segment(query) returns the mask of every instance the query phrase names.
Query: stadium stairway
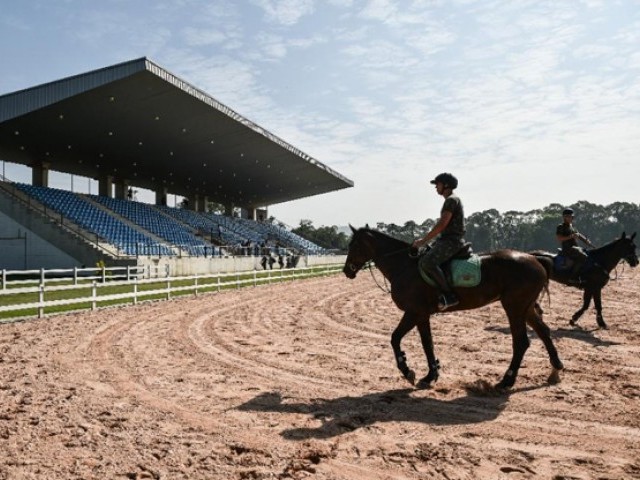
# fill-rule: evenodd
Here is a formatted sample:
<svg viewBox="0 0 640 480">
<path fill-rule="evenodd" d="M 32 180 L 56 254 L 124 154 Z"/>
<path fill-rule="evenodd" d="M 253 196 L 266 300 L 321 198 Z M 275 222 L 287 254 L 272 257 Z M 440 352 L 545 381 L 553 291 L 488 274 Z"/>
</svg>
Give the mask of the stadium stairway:
<svg viewBox="0 0 640 480">
<path fill-rule="evenodd" d="M 98 262 L 107 258 L 110 264 L 116 266 L 134 265 L 135 261 L 128 259 L 118 259 L 106 245 L 98 241 L 94 235 L 67 219 L 62 217 L 52 209 L 48 209 L 38 201 L 23 192 L 10 183 L 0 181 L 0 210 L 28 232 L 30 232 L 49 244 L 77 261 L 77 266 L 94 266 Z"/>
</svg>

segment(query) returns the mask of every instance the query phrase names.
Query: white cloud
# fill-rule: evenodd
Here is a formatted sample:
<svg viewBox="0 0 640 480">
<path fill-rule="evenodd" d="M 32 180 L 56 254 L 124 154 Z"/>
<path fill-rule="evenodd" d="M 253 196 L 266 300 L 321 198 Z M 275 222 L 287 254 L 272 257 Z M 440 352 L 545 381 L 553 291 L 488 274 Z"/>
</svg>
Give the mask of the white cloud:
<svg viewBox="0 0 640 480">
<path fill-rule="evenodd" d="M 314 0 L 251 0 L 258 6 L 264 10 L 267 21 L 272 22 L 286 26 L 290 26 L 295 24 L 303 17 L 310 14 L 314 11 Z"/>
</svg>

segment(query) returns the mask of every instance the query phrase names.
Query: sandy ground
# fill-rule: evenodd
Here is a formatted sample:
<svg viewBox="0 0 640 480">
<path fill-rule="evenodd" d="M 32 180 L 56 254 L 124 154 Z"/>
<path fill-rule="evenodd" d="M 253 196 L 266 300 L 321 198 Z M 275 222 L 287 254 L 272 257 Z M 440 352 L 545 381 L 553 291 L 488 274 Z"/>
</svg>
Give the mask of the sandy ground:
<svg viewBox="0 0 640 480">
<path fill-rule="evenodd" d="M 439 479 L 640 479 L 640 269 L 626 268 L 622 277 L 604 289 L 604 314 L 610 330 L 597 330 L 592 309 L 580 321 L 582 328 L 569 327 L 568 320 L 580 303 L 580 292 L 553 283 L 550 304 L 544 301 L 545 317 L 566 367 L 559 385 L 545 383 L 551 368 L 541 342 L 534 336 L 515 387 L 509 394 L 491 395 L 472 388 L 483 382 L 497 383 L 506 369 L 512 352 L 505 316 L 498 303 L 479 310 L 439 315 L 433 319 L 436 350 L 444 369 L 433 389 L 415 390 L 399 376 L 388 340 L 401 314 L 365 271 L 351 282 L 341 275 L 163 302 L 0 325 L 0 479 Z M 419 377 L 427 373 L 417 332 L 410 332 L 402 345 Z"/>
</svg>

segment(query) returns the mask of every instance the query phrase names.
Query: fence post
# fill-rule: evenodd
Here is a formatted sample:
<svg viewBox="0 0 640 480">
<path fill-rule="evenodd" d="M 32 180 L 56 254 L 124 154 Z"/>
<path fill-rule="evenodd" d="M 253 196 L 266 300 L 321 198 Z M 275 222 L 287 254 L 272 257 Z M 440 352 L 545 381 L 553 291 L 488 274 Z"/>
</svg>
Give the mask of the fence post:
<svg viewBox="0 0 640 480">
<path fill-rule="evenodd" d="M 92 303 L 91 310 L 95 310 L 96 309 L 97 289 L 97 284 L 95 280 L 92 283 Z"/>
<path fill-rule="evenodd" d="M 130 265 L 127 265 L 126 274 L 126 281 L 129 282 L 130 280 Z"/>
<path fill-rule="evenodd" d="M 197 298 L 198 294 L 198 275 L 196 272 L 194 281 L 195 287 L 195 295 Z"/>
<path fill-rule="evenodd" d="M 77 266 L 74 266 L 74 274 L 73 272 L 74 278 L 74 285 L 77 285 L 78 283 L 78 271 Z"/>
<path fill-rule="evenodd" d="M 170 300 L 171 298 L 171 289 L 170 291 L 171 286 L 171 282 L 170 278 L 167 278 L 167 300 Z"/>
<path fill-rule="evenodd" d="M 137 305 L 137 300 L 138 284 L 138 280 L 137 275 L 135 278 L 134 276 L 133 293 L 133 304 L 136 305 Z"/>
<path fill-rule="evenodd" d="M 44 314 L 44 284 L 40 284 L 39 295 L 39 299 L 38 314 L 38 318 L 42 318 Z"/>
<path fill-rule="evenodd" d="M 6 288 L 6 269 L 2 269 L 2 290 L 5 290 Z"/>
<path fill-rule="evenodd" d="M 256 287 L 257 285 L 257 274 L 255 268 L 253 271 L 253 286 Z"/>
<path fill-rule="evenodd" d="M 106 283 L 106 265 L 103 265 L 102 268 L 102 282 L 103 284 Z"/>
<path fill-rule="evenodd" d="M 40 270 L 40 284 L 43 285 L 45 284 L 45 271 L 42 267 Z"/>
</svg>

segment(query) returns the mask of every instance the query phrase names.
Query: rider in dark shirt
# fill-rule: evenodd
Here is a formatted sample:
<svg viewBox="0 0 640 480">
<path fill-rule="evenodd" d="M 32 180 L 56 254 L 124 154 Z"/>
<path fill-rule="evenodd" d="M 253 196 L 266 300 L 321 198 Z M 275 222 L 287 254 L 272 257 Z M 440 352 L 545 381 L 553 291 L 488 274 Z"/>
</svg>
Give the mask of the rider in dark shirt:
<svg viewBox="0 0 640 480">
<path fill-rule="evenodd" d="M 584 235 L 579 232 L 572 224 L 574 215 L 574 211 L 568 208 L 563 211 L 563 223 L 557 226 L 556 231 L 556 238 L 561 244 L 561 253 L 575 262 L 571 272 L 572 277 L 577 276 L 588 257 L 586 252 L 579 246 L 577 240 L 580 240 L 590 247 L 594 247 L 590 240 Z M 580 284 L 580 278 L 576 279 Z"/>
<path fill-rule="evenodd" d="M 449 285 L 445 275 L 440 266 L 463 248 L 465 243 L 463 237 L 465 232 L 464 213 L 461 199 L 452 192 L 458 185 L 458 180 L 451 173 L 443 173 L 438 175 L 430 183 L 435 185 L 437 193 L 445 198 L 440 218 L 436 224 L 426 236 L 413 242 L 413 247 L 418 248 L 428 244 L 431 240 L 436 239 L 429 250 L 420 258 L 420 267 L 433 279 L 440 289 L 441 294 L 439 298 L 438 309 L 442 311 L 459 304 L 459 300 Z"/>
</svg>

